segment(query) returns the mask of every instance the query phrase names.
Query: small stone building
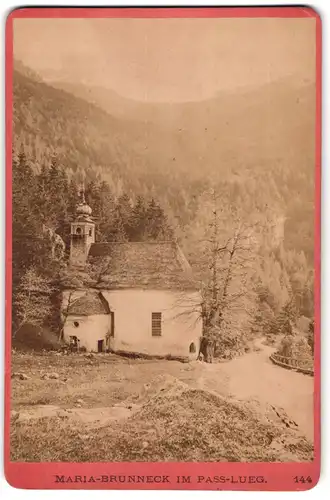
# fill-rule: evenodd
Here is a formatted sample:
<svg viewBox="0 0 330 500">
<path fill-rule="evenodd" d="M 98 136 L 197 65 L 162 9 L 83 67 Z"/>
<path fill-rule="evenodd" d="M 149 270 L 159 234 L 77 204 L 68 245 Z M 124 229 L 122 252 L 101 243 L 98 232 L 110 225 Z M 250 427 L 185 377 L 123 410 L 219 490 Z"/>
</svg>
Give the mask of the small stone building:
<svg viewBox="0 0 330 500">
<path fill-rule="evenodd" d="M 65 342 L 80 348 L 82 347 L 89 351 L 96 351 L 101 352 L 106 350 L 108 336 L 111 332 L 113 327 L 109 305 L 100 292 L 92 292 L 78 291 L 74 294 L 69 295 L 67 301 L 68 315 L 66 319 L 63 331 L 63 338 Z"/>
<path fill-rule="evenodd" d="M 90 351 L 105 351 L 135 353 L 158 356 L 185 357 L 191 359 L 197 359 L 202 331 L 202 324 L 200 316 L 200 294 L 198 286 L 194 281 L 190 266 L 177 243 L 172 241 L 156 242 L 121 242 L 95 243 L 95 226 L 91 218 L 91 210 L 84 200 L 77 208 L 77 217 L 71 226 L 70 269 L 72 273 L 83 273 L 86 265 L 99 266 L 100 272 L 99 278 L 84 289 L 64 290 L 62 307 L 67 313 L 64 329 L 64 338 L 66 342 L 76 343 Z"/>
</svg>

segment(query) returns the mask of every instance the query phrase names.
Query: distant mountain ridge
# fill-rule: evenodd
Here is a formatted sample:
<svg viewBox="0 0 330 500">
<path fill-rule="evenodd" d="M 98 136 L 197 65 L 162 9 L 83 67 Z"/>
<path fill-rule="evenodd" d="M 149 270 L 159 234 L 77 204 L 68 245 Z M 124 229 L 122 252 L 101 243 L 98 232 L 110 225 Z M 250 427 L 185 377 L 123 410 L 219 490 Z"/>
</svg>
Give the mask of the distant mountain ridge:
<svg viewBox="0 0 330 500">
<path fill-rule="evenodd" d="M 43 82 L 43 78 L 35 71 L 29 67 L 24 64 L 21 60 L 15 59 L 14 59 L 13 63 L 13 67 L 14 71 L 18 71 L 19 72 L 23 75 L 29 78 L 38 82 Z"/>
<path fill-rule="evenodd" d="M 245 91 L 221 93 L 211 99 L 204 101 L 177 103 L 142 103 L 119 96 L 116 92 L 101 88 L 67 83 L 59 86 L 74 95 L 94 104 L 117 118 L 139 122 L 143 136 L 143 126 L 149 126 L 154 133 L 146 136 L 148 150 L 156 149 L 163 155 L 172 150 L 176 161 L 192 161 L 192 171 L 195 167 L 212 174 L 216 169 L 242 171 L 246 168 L 255 168 L 255 164 L 261 161 L 286 164 L 314 160 L 315 86 L 310 82 L 297 83 L 292 77 L 264 85 L 259 88 L 250 88 Z M 225 166 L 219 167 L 219 163 L 225 162 Z"/>
<path fill-rule="evenodd" d="M 195 114 L 200 113 L 203 107 L 205 116 L 205 111 L 209 111 L 217 101 L 229 100 L 231 104 L 235 101 L 240 101 L 236 104 L 241 104 L 250 100 L 252 97 L 260 92 L 267 94 L 271 90 L 275 97 L 280 95 L 285 88 L 292 96 L 295 92 L 299 99 L 299 94 L 311 90 L 313 93 L 314 82 L 305 80 L 301 81 L 293 76 L 258 86 L 241 86 L 230 91 L 220 91 L 211 98 L 203 100 L 176 102 L 166 102 L 138 101 L 121 95 L 112 89 L 107 88 L 100 86 L 93 86 L 82 83 L 72 82 L 65 80 L 47 81 L 48 84 L 54 87 L 68 92 L 76 96 L 84 99 L 100 107 L 111 114 L 120 117 L 145 121 L 157 122 L 159 120 L 166 123 L 173 121 L 178 121 L 178 125 L 187 125 L 184 121 L 180 124 L 180 118 L 184 118 L 187 113 L 189 108 L 195 108 Z"/>
</svg>

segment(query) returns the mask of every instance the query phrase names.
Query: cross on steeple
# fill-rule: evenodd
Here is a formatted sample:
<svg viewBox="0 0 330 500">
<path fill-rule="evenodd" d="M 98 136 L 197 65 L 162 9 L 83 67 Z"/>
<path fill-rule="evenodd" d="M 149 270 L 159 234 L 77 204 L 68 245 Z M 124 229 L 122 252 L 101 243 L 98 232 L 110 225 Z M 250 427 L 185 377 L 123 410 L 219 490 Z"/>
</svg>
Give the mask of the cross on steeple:
<svg viewBox="0 0 330 500">
<path fill-rule="evenodd" d="M 83 180 L 81 187 L 80 194 L 81 198 L 81 202 L 82 204 L 86 204 L 85 195 L 85 183 Z"/>
</svg>

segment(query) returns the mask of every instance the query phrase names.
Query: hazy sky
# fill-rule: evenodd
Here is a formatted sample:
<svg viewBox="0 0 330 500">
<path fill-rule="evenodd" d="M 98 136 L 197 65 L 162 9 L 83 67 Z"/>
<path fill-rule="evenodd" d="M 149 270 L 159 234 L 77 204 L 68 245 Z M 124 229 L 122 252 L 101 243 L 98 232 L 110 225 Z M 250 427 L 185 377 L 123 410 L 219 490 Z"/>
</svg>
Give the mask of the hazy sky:
<svg viewBox="0 0 330 500">
<path fill-rule="evenodd" d="M 166 101 L 198 100 L 207 98 L 224 89 L 233 89 L 239 86 L 256 85 L 291 75 L 299 81 L 315 79 L 315 19 L 274 19 L 18 19 L 14 20 L 14 56 L 48 79 L 65 79 L 72 82 L 80 82 L 107 87 L 124 96 L 139 100 Z"/>
</svg>

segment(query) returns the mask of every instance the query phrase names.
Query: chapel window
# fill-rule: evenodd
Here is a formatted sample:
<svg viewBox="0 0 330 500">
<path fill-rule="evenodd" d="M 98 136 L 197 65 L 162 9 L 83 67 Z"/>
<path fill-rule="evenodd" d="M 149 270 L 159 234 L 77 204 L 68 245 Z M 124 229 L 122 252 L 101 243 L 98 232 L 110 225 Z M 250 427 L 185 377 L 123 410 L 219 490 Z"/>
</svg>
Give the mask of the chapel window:
<svg viewBox="0 0 330 500">
<path fill-rule="evenodd" d="M 158 312 L 153 312 L 152 315 L 152 336 L 161 336 L 162 332 L 162 313 Z"/>
</svg>

